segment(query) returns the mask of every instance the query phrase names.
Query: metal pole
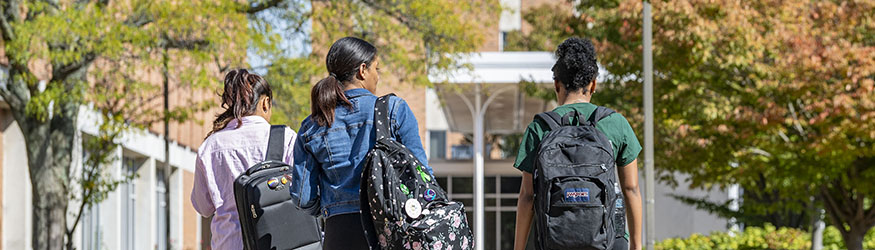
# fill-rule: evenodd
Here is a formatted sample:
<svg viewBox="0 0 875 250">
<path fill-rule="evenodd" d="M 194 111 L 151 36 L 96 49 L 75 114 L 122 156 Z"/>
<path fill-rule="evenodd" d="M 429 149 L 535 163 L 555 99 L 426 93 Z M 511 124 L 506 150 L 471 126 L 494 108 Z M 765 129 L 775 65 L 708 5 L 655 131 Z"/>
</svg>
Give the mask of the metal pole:
<svg viewBox="0 0 875 250">
<path fill-rule="evenodd" d="M 645 170 L 645 209 L 646 249 L 650 250 L 654 249 L 655 241 L 655 213 L 654 209 L 655 203 L 654 194 L 655 196 L 654 156 L 654 128 L 653 105 L 653 69 L 652 46 L 652 28 L 651 5 L 649 1 L 644 1 L 643 12 L 643 44 L 644 78 L 644 100 L 645 134 L 644 138 L 645 144 L 644 148 L 645 152 L 644 160 Z"/>
<path fill-rule="evenodd" d="M 164 196 L 165 208 L 165 232 L 161 232 L 165 234 L 165 242 L 160 242 L 157 244 L 165 244 L 165 249 L 169 250 L 172 248 L 170 230 L 170 178 L 172 170 L 169 160 L 169 145 L 170 137 L 169 124 L 170 120 L 168 115 L 169 113 L 169 75 L 167 47 L 164 47 L 163 60 L 164 112 L 164 176 L 165 198 Z"/>
<path fill-rule="evenodd" d="M 475 245 L 475 250 L 483 250 L 485 242 L 485 232 L 484 228 L 485 224 L 484 199 L 484 158 L 483 154 L 484 148 L 484 118 L 483 114 L 484 110 L 481 99 L 481 83 L 475 83 L 475 105 L 473 114 L 474 124 L 474 144 L 475 162 L 474 185 L 475 192 L 474 196 L 475 200 L 474 202 L 475 210 L 474 216 L 475 222 L 475 231 L 474 235 Z"/>
</svg>

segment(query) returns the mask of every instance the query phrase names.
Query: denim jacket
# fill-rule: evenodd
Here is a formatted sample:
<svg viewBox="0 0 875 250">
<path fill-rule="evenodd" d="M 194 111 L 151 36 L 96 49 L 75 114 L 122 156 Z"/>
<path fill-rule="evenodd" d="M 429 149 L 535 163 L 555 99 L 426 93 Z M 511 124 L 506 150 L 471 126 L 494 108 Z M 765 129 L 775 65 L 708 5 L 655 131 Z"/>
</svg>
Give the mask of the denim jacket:
<svg viewBox="0 0 875 250">
<path fill-rule="evenodd" d="M 293 151 L 294 166 L 290 191 L 293 201 L 310 214 L 317 215 L 321 212 L 326 218 L 335 215 L 360 212 L 359 200 L 360 186 L 365 156 L 375 143 L 375 134 L 373 123 L 374 107 L 377 97 L 365 89 L 359 88 L 344 91 L 352 104 L 352 109 L 342 106 L 336 107 L 333 124 L 328 128 L 320 126 L 309 116 L 302 122 Z M 425 166 L 433 176 L 433 171 L 428 165 L 419 134 L 419 129 L 415 116 L 405 101 L 397 97 L 390 97 L 389 102 L 391 128 L 394 139 L 406 146 Z"/>
</svg>

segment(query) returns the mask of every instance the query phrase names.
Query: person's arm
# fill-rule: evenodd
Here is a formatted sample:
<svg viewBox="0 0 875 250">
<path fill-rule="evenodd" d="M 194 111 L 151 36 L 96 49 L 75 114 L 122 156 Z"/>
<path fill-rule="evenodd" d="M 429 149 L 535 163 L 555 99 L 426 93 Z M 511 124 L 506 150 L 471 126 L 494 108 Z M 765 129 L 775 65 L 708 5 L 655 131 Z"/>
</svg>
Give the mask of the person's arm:
<svg viewBox="0 0 875 250">
<path fill-rule="evenodd" d="M 193 187 L 191 192 L 190 199 L 194 209 L 203 217 L 211 217 L 216 211 L 213 199 L 213 192 L 211 189 L 211 183 L 214 187 L 215 183 L 214 178 L 208 178 L 207 175 L 212 176 L 212 174 L 207 174 L 207 169 L 199 154 L 196 160 L 196 162 Z"/>
<path fill-rule="evenodd" d="M 284 155 L 283 162 L 291 166 L 294 164 L 294 153 L 295 147 L 294 147 L 297 137 L 297 133 L 293 130 L 287 126 L 285 130 L 285 144 L 284 148 L 285 150 Z"/>
<path fill-rule="evenodd" d="M 294 145 L 293 158 L 294 166 L 293 164 L 292 178 L 289 191 L 292 199 L 299 208 L 314 216 L 319 215 L 321 207 L 319 201 L 319 189 L 318 185 L 320 180 L 320 168 L 315 159 L 305 148 L 302 137 L 298 136 Z"/>
<path fill-rule="evenodd" d="M 515 250 L 525 250 L 533 219 L 534 210 L 533 209 L 534 202 L 533 183 L 533 177 L 531 173 L 523 172 L 523 176 L 521 184 L 517 207 L 514 247 Z"/>
<path fill-rule="evenodd" d="M 392 113 L 392 120 L 394 120 L 394 134 L 399 142 L 400 142 L 410 150 L 413 154 L 424 166 L 433 177 L 434 174 L 432 169 L 427 162 L 427 157 L 423 147 L 419 131 L 418 123 L 415 116 L 412 111 L 404 100 L 400 98 L 398 99 Z"/>
<path fill-rule="evenodd" d="M 619 169 L 619 179 L 622 191 L 625 198 L 627 219 L 629 227 L 630 235 L 629 244 L 630 250 L 640 250 L 642 247 L 641 243 L 642 221 L 642 201 L 638 183 L 638 174 L 637 159 L 627 165 Z"/>
<path fill-rule="evenodd" d="M 523 250 L 526 248 L 528 241 L 534 214 L 534 192 L 533 175 L 535 160 L 537 157 L 537 148 L 540 143 L 541 136 L 544 132 L 542 125 L 536 116 L 532 122 L 528 125 L 520 144 L 514 166 L 522 172 L 522 180 L 520 184 L 519 199 L 518 197 L 515 231 L 514 249 Z"/>
</svg>

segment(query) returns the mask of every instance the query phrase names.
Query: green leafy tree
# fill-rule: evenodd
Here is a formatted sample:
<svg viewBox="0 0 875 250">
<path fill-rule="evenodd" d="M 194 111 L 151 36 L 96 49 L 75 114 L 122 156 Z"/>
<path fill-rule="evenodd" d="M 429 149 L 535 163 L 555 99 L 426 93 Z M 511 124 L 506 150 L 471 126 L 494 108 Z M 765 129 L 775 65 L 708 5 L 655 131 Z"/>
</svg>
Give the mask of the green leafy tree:
<svg viewBox="0 0 875 250">
<path fill-rule="evenodd" d="M 205 109 L 210 103 L 191 98 L 166 111 L 161 107 L 162 88 L 155 78 L 179 82 L 172 91 L 182 91 L 212 89 L 218 85 L 215 72 L 223 70 L 228 65 L 242 65 L 247 46 L 271 48 L 264 44 L 247 44 L 251 40 L 264 40 L 266 35 L 247 26 L 249 16 L 253 13 L 277 5 L 278 1 L 267 2 L 211 1 L 40 1 L 8 0 L 0 2 L 0 35 L 4 47 L 0 56 L 0 96 L 8 105 L 24 136 L 33 195 L 33 248 L 38 249 L 72 249 L 72 236 L 85 209 L 101 200 L 120 183 L 134 177 L 114 179 L 105 172 L 123 132 L 133 128 L 145 129 L 160 121 L 183 121 L 191 118 L 192 114 Z M 87 153 L 81 169 L 74 169 L 71 164 L 76 146 L 77 123 L 82 107 L 100 114 L 96 125 L 99 129 L 97 135 L 83 136 L 82 149 Z M 72 223 L 68 223 L 66 211 L 72 211 Z M 71 205 L 76 205 L 79 209 L 67 209 Z"/>
<path fill-rule="evenodd" d="M 863 237 L 875 224 L 874 187 L 869 183 L 875 173 L 875 88 L 875 3 L 868 1 L 689 1 L 653 1 L 653 44 L 657 166 L 664 175 L 663 181 L 678 184 L 666 173 L 679 172 L 687 175 L 692 187 L 705 188 L 738 184 L 745 189 L 745 194 L 771 201 L 748 207 L 749 213 L 769 215 L 805 211 L 812 196 L 824 207 L 833 225 L 837 227 L 849 249 L 861 249 Z M 509 40 L 520 47 L 549 50 L 568 36 L 590 37 L 597 43 L 601 65 L 609 72 L 595 101 L 618 108 L 636 124 L 641 124 L 641 67 L 642 2 L 630 0 L 582 1 L 577 5 L 577 14 L 543 7 L 526 14 L 526 20 L 534 26 L 532 33 L 509 36 Z"/>
<path fill-rule="evenodd" d="M 371 42 L 377 47 L 384 70 L 382 74 L 385 83 L 394 81 L 419 86 L 429 86 L 428 73 L 440 74 L 462 66 L 457 63 L 459 55 L 476 51 L 483 43 L 485 36 L 481 31 L 495 23 L 489 21 L 483 22 L 481 16 L 497 16 L 501 6 L 494 0 L 472 1 L 438 0 L 430 1 L 407 0 L 346 0 L 342 1 L 312 1 L 312 9 L 301 13 L 306 19 L 286 19 L 289 29 L 278 32 L 310 33 L 303 42 L 311 45 L 313 50 L 300 57 L 280 59 L 267 66 L 268 80 L 275 85 L 279 83 L 283 104 L 278 104 L 280 112 L 275 113 L 272 119 L 296 126 L 310 113 L 309 102 L 310 85 L 328 75 L 325 69 L 325 54 L 334 41 L 346 36 L 355 36 Z"/>
<path fill-rule="evenodd" d="M 0 96 L 9 106 L 24 135 L 33 193 L 33 245 L 35 249 L 72 249 L 72 238 L 84 210 L 100 201 L 119 184 L 136 176 L 115 179 L 105 172 L 114 160 L 115 146 L 127 131 L 150 128 L 159 122 L 179 122 L 193 119 L 194 115 L 217 105 L 209 100 L 190 98 L 166 110 L 162 109 L 163 83 L 174 82 L 167 91 L 211 92 L 220 88 L 220 75 L 232 67 L 244 66 L 248 52 L 268 59 L 267 76 L 277 90 L 275 122 L 296 124 L 309 113 L 309 85 L 325 73 L 320 49 L 338 38 L 349 35 L 361 36 L 380 47 L 380 57 L 392 72 L 405 83 L 428 84 L 427 70 L 446 70 L 456 66 L 453 54 L 474 51 L 483 41 L 472 15 L 497 10 L 497 1 L 393 1 L 381 0 L 341 1 L 266 0 L 168 1 L 139 0 L 119 1 L 55 1 L 2 0 L 0 4 L 0 37 L 4 48 L 0 52 Z M 82 108 L 99 112 L 98 134 L 83 136 L 82 149 L 88 153 L 81 170 L 72 167 L 79 115 Z M 299 57 L 292 56 L 281 46 L 283 34 L 308 32 L 314 35 L 305 41 L 318 49 Z M 67 211 L 73 211 L 71 223 L 67 223 Z M 314 4 L 314 12 L 305 7 Z"/>
</svg>

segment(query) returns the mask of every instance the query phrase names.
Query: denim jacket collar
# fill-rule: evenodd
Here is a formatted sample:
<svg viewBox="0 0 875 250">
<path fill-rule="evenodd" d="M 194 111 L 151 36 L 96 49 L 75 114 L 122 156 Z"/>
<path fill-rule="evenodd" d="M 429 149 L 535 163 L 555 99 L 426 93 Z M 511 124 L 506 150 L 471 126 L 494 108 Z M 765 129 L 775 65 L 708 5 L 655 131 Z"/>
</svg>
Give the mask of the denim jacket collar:
<svg viewBox="0 0 875 250">
<path fill-rule="evenodd" d="M 345 93 L 348 99 L 350 99 L 362 96 L 369 95 L 375 95 L 368 90 L 363 88 L 356 88 L 354 89 L 346 90 Z"/>
</svg>

